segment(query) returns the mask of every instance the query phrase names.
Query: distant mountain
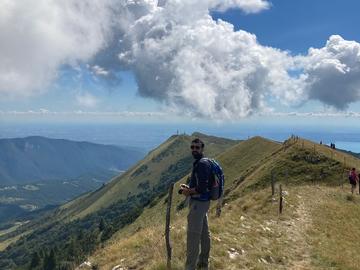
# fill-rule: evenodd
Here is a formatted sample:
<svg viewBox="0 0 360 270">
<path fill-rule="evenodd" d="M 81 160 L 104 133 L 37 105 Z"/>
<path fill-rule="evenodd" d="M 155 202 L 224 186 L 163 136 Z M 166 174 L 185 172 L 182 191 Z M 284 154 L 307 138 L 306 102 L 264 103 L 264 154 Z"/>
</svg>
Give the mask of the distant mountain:
<svg viewBox="0 0 360 270">
<path fill-rule="evenodd" d="M 49 181 L 71 179 L 77 178 L 83 175 L 90 175 L 102 171 L 114 171 L 118 172 L 126 170 L 132 165 L 143 157 L 144 153 L 139 150 L 128 148 L 109 145 L 103 145 L 86 142 L 78 142 L 61 139 L 52 139 L 36 136 L 31 137 L 10 139 L 0 139 L 0 186 L 32 183 L 42 181 Z"/>
</svg>

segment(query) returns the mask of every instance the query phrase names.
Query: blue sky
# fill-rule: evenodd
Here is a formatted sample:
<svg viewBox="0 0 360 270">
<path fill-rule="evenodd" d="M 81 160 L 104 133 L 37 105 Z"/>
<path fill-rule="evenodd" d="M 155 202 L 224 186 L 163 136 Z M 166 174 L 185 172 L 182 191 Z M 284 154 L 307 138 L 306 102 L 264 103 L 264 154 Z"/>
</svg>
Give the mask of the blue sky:
<svg viewBox="0 0 360 270">
<path fill-rule="evenodd" d="M 236 29 L 243 29 L 256 35 L 260 43 L 285 50 L 289 50 L 295 54 L 305 54 L 310 47 L 322 48 L 330 35 L 337 34 L 348 40 L 355 40 L 359 41 L 360 33 L 360 28 L 358 27 L 360 20 L 358 12 L 360 9 L 360 2 L 355 0 L 315 0 L 317 1 L 305 0 L 298 1 L 290 0 L 273 0 L 271 8 L 258 14 L 245 14 L 238 10 L 230 10 L 224 13 L 217 12 L 213 14 L 214 18 L 220 18 L 230 22 L 234 25 Z"/>
<path fill-rule="evenodd" d="M 157 89 L 156 83 L 157 79 L 156 61 L 149 58 L 149 54 L 144 53 L 133 57 L 131 64 L 122 65 L 121 68 L 113 68 L 113 64 L 105 65 L 107 61 L 103 55 L 103 44 L 83 49 L 79 45 L 79 50 L 84 50 L 84 55 L 72 56 L 76 53 L 69 52 L 64 56 L 58 56 L 54 57 L 56 65 L 49 67 L 57 73 L 44 83 L 34 83 L 27 88 L 21 85 L 17 95 L 13 95 L 6 92 L 11 90 L 11 86 L 0 92 L 0 111 L 6 112 L 13 111 L 25 112 L 30 111 L 70 112 L 79 111 L 104 112 L 160 112 L 164 114 L 178 115 L 175 119 L 182 119 L 181 106 L 184 106 L 187 117 L 199 119 L 211 120 L 213 115 L 225 115 L 222 119 L 228 120 L 227 115 L 242 115 L 239 119 L 249 117 L 254 113 L 263 112 L 263 107 L 262 103 L 266 102 L 265 111 L 271 108 L 271 113 L 283 113 L 296 112 L 300 113 L 317 112 L 345 113 L 349 111 L 360 112 L 360 104 L 359 99 L 350 102 L 346 100 L 341 105 L 332 100 L 323 99 L 321 95 L 324 87 L 314 90 L 310 97 L 299 103 L 295 102 L 296 95 L 291 96 L 285 103 L 281 102 L 287 94 L 277 90 L 256 101 L 252 104 L 238 102 L 233 109 L 225 106 L 218 111 L 216 105 L 212 111 L 198 110 L 201 103 L 193 103 L 185 90 L 175 99 L 176 91 L 183 91 L 182 87 L 170 93 L 156 93 Z M 360 2 L 355 0 L 342 1 L 338 0 L 295 1 L 283 0 L 272 0 L 267 8 L 261 8 L 254 13 L 243 7 L 230 7 L 223 11 L 213 7 L 209 12 L 214 20 L 221 19 L 233 25 L 235 31 L 242 30 L 255 35 L 259 44 L 263 47 L 270 47 L 284 53 L 288 52 L 292 56 L 307 56 L 309 47 L 324 48 L 331 35 L 339 35 L 346 41 L 353 41 L 360 42 L 360 18 L 357 13 L 360 8 Z M 93 67 L 98 65 L 116 78 L 110 81 L 108 77 L 97 74 Z M 138 81 L 144 84 L 154 81 L 147 78 L 147 74 L 152 71 L 155 73 L 155 86 L 139 85 Z M 351 99 L 351 94 L 358 85 L 357 81 L 349 86 L 348 93 Z M 183 77 L 180 81 L 179 85 L 183 86 L 188 77 Z M 154 68 L 150 67 L 146 72 L 147 63 L 153 64 Z M 180 73 L 165 74 L 168 76 L 179 76 Z M 45 76 L 39 75 L 44 69 L 35 74 L 41 79 Z M 10 114 L 3 114 L 1 119 L 5 120 Z M 5 68 L 0 66 L 0 78 Z M 242 104 L 247 104 L 246 110 L 241 109 Z M 159 72 L 159 85 L 163 77 Z M 346 106 L 345 110 L 337 110 L 342 106 Z M 36 57 L 37 53 L 32 53 L 30 48 L 30 54 Z M 219 87 L 217 83 L 208 87 Z M 145 64 L 141 66 L 144 54 Z M 0 47 L 4 54 L 8 51 Z M 122 50 L 118 53 L 114 54 L 116 59 Z M 325 81 L 328 76 L 319 78 Z M 38 65 L 46 62 L 34 62 Z M 95 32 L 100 36 L 102 37 L 102 33 Z M 165 117 L 168 122 L 171 117 Z M 34 113 L 33 118 L 39 117 Z M 255 101 L 251 97 L 249 102 Z M 309 70 L 307 75 L 312 76 Z M 239 98 L 245 93 L 241 92 Z M 161 72 L 165 70 L 158 68 Z M 197 44 L 193 48 L 197 48 Z"/>
</svg>

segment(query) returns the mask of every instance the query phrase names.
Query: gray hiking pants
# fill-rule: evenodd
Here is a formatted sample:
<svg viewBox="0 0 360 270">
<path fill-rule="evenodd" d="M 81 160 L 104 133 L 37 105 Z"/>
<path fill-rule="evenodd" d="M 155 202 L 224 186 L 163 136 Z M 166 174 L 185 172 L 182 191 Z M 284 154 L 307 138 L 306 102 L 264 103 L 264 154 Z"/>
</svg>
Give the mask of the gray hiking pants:
<svg viewBox="0 0 360 270">
<path fill-rule="evenodd" d="M 207 269 L 210 250 L 210 234 L 208 226 L 207 214 L 210 205 L 210 201 L 197 201 L 190 198 L 189 208 L 187 234 L 187 255 L 185 267 L 185 270 L 195 270 L 197 262 L 204 268 L 200 269 Z M 199 256 L 199 246 L 201 246 L 201 251 Z"/>
</svg>

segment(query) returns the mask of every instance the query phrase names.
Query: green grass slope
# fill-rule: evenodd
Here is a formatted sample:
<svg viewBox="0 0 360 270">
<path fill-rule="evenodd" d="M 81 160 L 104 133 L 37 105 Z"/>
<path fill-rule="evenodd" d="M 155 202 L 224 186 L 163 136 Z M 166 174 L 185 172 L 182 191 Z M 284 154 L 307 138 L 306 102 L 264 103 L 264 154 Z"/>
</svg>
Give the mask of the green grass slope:
<svg viewBox="0 0 360 270">
<path fill-rule="evenodd" d="M 216 137 L 198 133 L 194 133 L 192 136 L 184 135 L 175 135 L 169 138 L 168 140 L 152 151 L 142 160 L 123 174 L 113 179 L 106 185 L 102 188 L 67 204 L 62 207 L 60 213 L 69 215 L 73 218 L 83 217 L 98 210 L 109 206 L 119 200 L 126 199 L 130 196 L 136 195 L 147 190 L 159 189 L 159 184 L 162 186 L 170 182 L 176 181 L 188 173 L 191 168 L 192 163 L 192 159 L 189 147 L 191 140 L 195 137 L 200 137 L 204 142 L 206 146 L 206 152 L 208 156 L 212 157 L 222 152 L 226 149 L 236 144 L 237 141 Z"/>
<path fill-rule="evenodd" d="M 211 269 L 359 269 L 356 258 L 360 245 L 360 235 L 357 228 L 360 221 L 360 198 L 349 194 L 346 173 L 350 166 L 360 168 L 360 160 L 338 151 L 304 140 L 291 139 L 282 144 L 259 138 L 252 138 L 229 149 L 217 157 L 224 169 L 227 182 L 222 216 L 215 219 L 215 211 L 213 202 L 209 217 L 212 236 Z M 166 204 L 166 196 L 162 196 L 144 210 L 137 220 L 124 228 L 107 241 L 105 247 L 97 250 L 89 260 L 100 269 L 111 269 L 116 266 L 126 269 L 151 269 L 155 270 L 166 269 L 164 231 Z M 175 192 L 183 178 L 175 187 L 172 211 L 171 240 L 173 247 L 173 269 L 182 269 L 185 260 L 186 218 L 187 210 L 183 204 L 183 197 Z M 283 186 L 284 212 L 279 216 L 279 184 Z M 272 196 L 270 183 L 273 176 L 276 182 L 276 195 Z"/>
<path fill-rule="evenodd" d="M 38 252 L 45 254 L 52 249 L 58 251 L 59 261 L 75 263 L 112 235 L 117 230 L 137 218 L 143 210 L 144 206 L 148 205 L 156 198 L 162 196 L 171 182 L 175 182 L 187 175 L 191 169 L 192 159 L 189 146 L 193 137 L 200 137 L 206 143 L 206 152 L 209 157 L 215 156 L 238 143 L 238 141 L 220 138 L 197 133 L 192 136 L 184 135 L 173 136 L 157 148 L 152 151 L 141 161 L 122 175 L 113 179 L 110 183 L 91 193 L 85 194 L 57 209 L 46 214 L 41 218 L 28 223 L 6 234 L 0 236 L 3 251 L 0 255 L 0 268 L 18 265 L 19 269 L 26 268 L 33 252 Z M 74 256 L 74 239 L 78 240 L 77 245 L 82 251 Z M 100 230 L 101 219 L 105 221 L 107 230 Z M 11 240 L 15 241 L 11 246 Z M 19 235 L 23 236 L 19 240 Z"/>
</svg>

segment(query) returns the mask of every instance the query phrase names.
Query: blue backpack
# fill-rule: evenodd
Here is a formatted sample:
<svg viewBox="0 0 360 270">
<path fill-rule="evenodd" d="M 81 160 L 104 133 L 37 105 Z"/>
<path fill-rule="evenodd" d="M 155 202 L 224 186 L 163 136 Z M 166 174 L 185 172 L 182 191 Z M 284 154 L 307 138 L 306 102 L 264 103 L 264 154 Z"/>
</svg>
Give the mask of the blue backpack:
<svg viewBox="0 0 360 270">
<path fill-rule="evenodd" d="M 224 188 L 224 183 L 225 179 L 224 177 L 223 170 L 219 164 L 216 160 L 207 158 L 202 158 L 209 162 L 211 166 L 212 172 L 214 176 L 214 180 L 211 184 L 210 191 L 210 199 L 213 200 L 217 200 L 221 198 L 223 194 Z"/>
</svg>

